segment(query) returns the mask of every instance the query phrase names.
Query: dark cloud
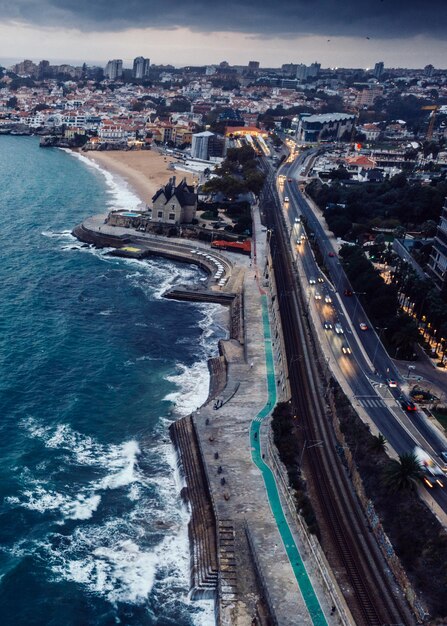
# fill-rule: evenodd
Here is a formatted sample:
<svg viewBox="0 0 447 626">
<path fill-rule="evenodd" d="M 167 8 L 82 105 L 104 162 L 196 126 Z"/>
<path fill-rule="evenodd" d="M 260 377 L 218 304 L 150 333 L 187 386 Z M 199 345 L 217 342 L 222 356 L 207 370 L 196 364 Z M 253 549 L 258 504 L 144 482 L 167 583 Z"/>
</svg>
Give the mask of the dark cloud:
<svg viewBox="0 0 447 626">
<path fill-rule="evenodd" d="M 200 32 L 225 31 L 246 32 L 263 36 L 291 36 L 308 34 L 330 36 L 354 36 L 376 38 L 398 38 L 421 35 L 439 38 L 445 37 L 447 22 L 447 0 L 433 0 L 427 3 L 417 0 L 244 0 L 238 2 L 234 0 L 215 2 L 208 0 L 84 0 L 17 0 L 13 2 L 0 0 L 0 14 L 4 21 L 19 21 L 42 26 L 75 27 L 91 31 L 118 31 L 126 29 L 148 27 L 163 28 L 187 27 Z"/>
</svg>

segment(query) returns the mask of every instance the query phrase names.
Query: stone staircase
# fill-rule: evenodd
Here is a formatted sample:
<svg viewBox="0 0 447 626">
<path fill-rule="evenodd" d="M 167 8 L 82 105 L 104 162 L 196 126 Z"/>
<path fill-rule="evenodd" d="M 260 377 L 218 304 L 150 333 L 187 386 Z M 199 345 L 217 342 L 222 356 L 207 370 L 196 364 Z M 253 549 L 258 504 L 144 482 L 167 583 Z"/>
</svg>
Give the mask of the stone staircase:
<svg viewBox="0 0 447 626">
<path fill-rule="evenodd" d="M 193 599 L 216 596 L 218 576 L 218 566 L 216 540 L 216 524 L 215 517 L 195 433 L 190 415 L 173 423 L 170 428 L 171 436 L 179 453 L 181 462 L 181 469 L 185 476 L 187 485 L 186 494 L 191 506 L 192 511 L 189 526 L 189 536 L 191 544 L 191 579 L 192 595 Z"/>
</svg>

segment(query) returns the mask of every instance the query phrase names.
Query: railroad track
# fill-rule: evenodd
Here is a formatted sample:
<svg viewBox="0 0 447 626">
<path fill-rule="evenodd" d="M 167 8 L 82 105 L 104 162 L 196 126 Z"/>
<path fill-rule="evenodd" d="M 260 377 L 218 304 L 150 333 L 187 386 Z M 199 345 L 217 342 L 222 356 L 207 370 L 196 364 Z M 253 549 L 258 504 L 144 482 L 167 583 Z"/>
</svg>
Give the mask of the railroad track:
<svg viewBox="0 0 447 626">
<path fill-rule="evenodd" d="M 394 580 L 385 570 L 387 569 L 374 537 L 370 532 L 365 518 L 352 488 L 351 483 L 336 451 L 336 438 L 325 406 L 323 373 L 318 358 L 319 349 L 314 342 L 307 319 L 306 304 L 298 279 L 294 272 L 282 210 L 278 209 L 273 180 L 269 182 L 264 203 L 269 228 L 273 230 L 270 240 L 278 299 L 289 371 L 289 379 L 293 405 L 299 417 L 305 441 L 322 442 L 323 448 L 316 445 L 307 449 L 305 459 L 307 471 L 318 501 L 318 507 L 324 519 L 319 521 L 326 531 L 338 558 L 333 565 L 344 569 L 344 577 L 350 588 L 346 594 L 346 599 L 358 624 L 363 626 L 408 625 L 415 623 L 410 612 L 396 593 Z"/>
</svg>

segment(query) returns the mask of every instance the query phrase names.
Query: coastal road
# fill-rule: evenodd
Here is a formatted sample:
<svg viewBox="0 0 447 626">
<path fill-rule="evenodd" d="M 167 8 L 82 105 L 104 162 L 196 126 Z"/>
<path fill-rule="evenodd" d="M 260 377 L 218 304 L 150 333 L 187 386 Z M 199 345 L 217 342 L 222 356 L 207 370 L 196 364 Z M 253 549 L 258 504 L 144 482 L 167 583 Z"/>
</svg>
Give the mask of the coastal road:
<svg viewBox="0 0 447 626">
<path fill-rule="evenodd" d="M 419 445 L 440 461 L 439 453 L 447 448 L 446 442 L 428 421 L 423 413 L 418 411 L 409 415 L 403 412 L 398 401 L 401 390 L 387 388 L 386 380 L 390 378 L 403 385 L 403 381 L 393 362 L 389 357 L 380 340 L 380 332 L 376 333 L 369 321 L 356 294 L 349 297 L 344 296 L 345 290 L 353 290 L 342 268 L 333 245 L 324 228 L 299 190 L 296 180 L 303 165 L 304 156 L 300 155 L 293 164 L 283 166 L 281 173 L 286 176 L 282 193 L 290 201 L 283 206 L 289 222 L 290 236 L 304 271 L 302 279 L 307 290 L 307 306 L 315 304 L 319 314 L 322 329 L 325 320 L 331 321 L 333 325 L 338 322 L 343 328 L 343 335 L 336 336 L 333 330 L 321 332 L 330 336 L 328 341 L 333 357 L 337 362 L 353 393 L 351 402 L 360 404 L 397 453 L 412 451 L 415 445 Z M 309 280 L 323 276 L 316 262 L 308 239 L 296 246 L 296 240 L 301 237 L 302 226 L 295 221 L 304 215 L 307 220 L 307 233 L 313 232 L 323 255 L 324 263 L 328 270 L 328 277 L 324 277 L 324 283 L 309 284 Z M 440 489 L 432 489 L 430 494 L 447 514 L 447 493 Z M 352 355 L 343 355 L 341 345 L 349 345 Z M 367 322 L 368 331 L 360 331 L 359 322 Z M 332 302 L 329 306 L 324 301 L 324 295 L 330 295 Z M 315 301 L 316 291 L 321 292 L 322 300 Z"/>
</svg>

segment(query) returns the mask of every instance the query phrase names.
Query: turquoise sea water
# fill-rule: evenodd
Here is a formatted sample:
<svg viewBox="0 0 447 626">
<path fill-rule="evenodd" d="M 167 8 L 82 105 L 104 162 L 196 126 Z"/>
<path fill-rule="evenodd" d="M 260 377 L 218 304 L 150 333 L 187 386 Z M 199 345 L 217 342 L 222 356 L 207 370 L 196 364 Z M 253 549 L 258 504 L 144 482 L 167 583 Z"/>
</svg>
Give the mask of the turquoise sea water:
<svg viewBox="0 0 447 626">
<path fill-rule="evenodd" d="M 204 279 L 199 269 L 159 260 L 139 262 L 106 257 L 105 252 L 84 247 L 71 237 L 69 230 L 87 216 L 113 207 L 132 210 L 139 202 L 125 185 L 62 150 L 39 148 L 36 138 L 0 137 L 0 219 L 1 239 L 0 288 L 0 626 L 56 626 L 129 624 L 165 626 L 213 623 L 211 606 L 188 601 L 189 561 L 187 523 L 189 514 L 178 496 L 182 486 L 166 427 L 175 416 L 192 410 L 206 398 L 208 381 L 206 359 L 217 350 L 217 339 L 225 332 L 215 321 L 218 308 L 165 301 L 159 296 L 169 284 Z"/>
</svg>

